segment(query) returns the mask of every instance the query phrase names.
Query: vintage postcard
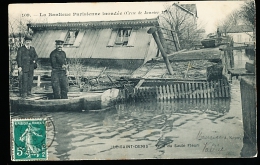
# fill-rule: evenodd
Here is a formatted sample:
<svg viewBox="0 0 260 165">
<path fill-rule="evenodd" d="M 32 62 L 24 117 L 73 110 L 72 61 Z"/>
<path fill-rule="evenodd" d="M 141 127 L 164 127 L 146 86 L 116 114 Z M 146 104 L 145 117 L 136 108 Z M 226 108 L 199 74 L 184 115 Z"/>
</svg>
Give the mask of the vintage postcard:
<svg viewBox="0 0 260 165">
<path fill-rule="evenodd" d="M 148 159 L 222 158 L 257 157 L 256 126 L 256 105 L 255 44 L 256 40 L 255 17 L 255 2 L 250 1 L 187 1 L 107 3 L 59 3 L 9 4 L 8 8 L 9 50 L 10 136 L 11 161 L 91 160 Z"/>
</svg>

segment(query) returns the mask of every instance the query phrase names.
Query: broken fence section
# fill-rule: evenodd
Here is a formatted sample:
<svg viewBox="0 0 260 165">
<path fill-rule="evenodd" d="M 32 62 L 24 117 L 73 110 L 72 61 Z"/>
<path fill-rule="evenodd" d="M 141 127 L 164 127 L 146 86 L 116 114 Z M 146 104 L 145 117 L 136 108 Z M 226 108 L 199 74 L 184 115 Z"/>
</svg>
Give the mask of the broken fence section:
<svg viewBox="0 0 260 165">
<path fill-rule="evenodd" d="M 150 87 L 140 87 L 131 89 L 129 88 L 124 88 L 126 89 L 120 91 L 119 98 L 120 99 L 129 99 L 127 98 L 143 99 L 156 98 L 160 100 L 164 100 L 185 99 L 189 99 L 210 98 L 229 98 L 230 96 L 230 86 L 227 80 L 225 79 L 219 79 L 221 80 L 207 82 L 209 81 L 199 82 L 176 82 L 172 84 L 158 86 Z"/>
</svg>

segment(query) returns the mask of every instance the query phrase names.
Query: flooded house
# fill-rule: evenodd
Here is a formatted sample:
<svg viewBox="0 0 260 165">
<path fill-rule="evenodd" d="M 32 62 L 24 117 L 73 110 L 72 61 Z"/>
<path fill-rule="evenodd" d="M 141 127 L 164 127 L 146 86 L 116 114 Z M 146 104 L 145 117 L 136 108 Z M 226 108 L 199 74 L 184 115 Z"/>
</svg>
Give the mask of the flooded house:
<svg viewBox="0 0 260 165">
<path fill-rule="evenodd" d="M 135 69 L 158 54 L 157 47 L 155 42 L 151 35 L 147 34 L 147 31 L 150 27 L 159 25 L 157 18 L 153 19 L 124 20 L 106 21 L 78 22 L 54 23 L 36 23 L 28 24 L 28 28 L 33 31 L 33 39 L 32 44 L 36 49 L 39 59 L 40 66 L 45 69 L 50 69 L 50 65 L 49 58 L 51 51 L 55 49 L 55 40 L 59 39 L 64 41 L 64 47 L 63 49 L 66 53 L 68 59 L 80 59 L 88 66 L 102 67 L 106 66 L 120 68 L 127 68 Z"/>
<path fill-rule="evenodd" d="M 243 43 L 252 42 L 253 40 L 253 29 L 250 27 L 246 25 L 239 25 L 235 26 L 231 26 L 225 29 L 226 28 L 220 27 L 219 30 L 222 36 L 226 36 L 227 35 L 232 37 L 234 42 L 237 43 Z"/>
</svg>

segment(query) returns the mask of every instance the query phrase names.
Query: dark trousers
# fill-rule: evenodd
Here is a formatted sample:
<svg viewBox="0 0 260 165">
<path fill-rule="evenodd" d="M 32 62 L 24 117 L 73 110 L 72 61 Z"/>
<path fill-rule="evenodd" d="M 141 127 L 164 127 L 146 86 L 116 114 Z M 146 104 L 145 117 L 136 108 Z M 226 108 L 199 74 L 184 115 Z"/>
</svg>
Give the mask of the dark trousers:
<svg viewBox="0 0 260 165">
<path fill-rule="evenodd" d="M 33 86 L 33 80 L 34 70 L 32 69 L 27 72 L 23 72 L 23 70 L 20 74 L 19 72 L 19 80 L 20 78 L 19 83 L 21 97 L 22 95 L 23 97 L 28 95 L 31 94 L 32 84 Z"/>
<path fill-rule="evenodd" d="M 67 73 L 63 70 L 53 70 L 51 74 L 52 87 L 53 89 L 54 99 L 67 99 L 68 97 L 67 98 L 68 86 L 68 80 L 66 74 Z"/>
</svg>

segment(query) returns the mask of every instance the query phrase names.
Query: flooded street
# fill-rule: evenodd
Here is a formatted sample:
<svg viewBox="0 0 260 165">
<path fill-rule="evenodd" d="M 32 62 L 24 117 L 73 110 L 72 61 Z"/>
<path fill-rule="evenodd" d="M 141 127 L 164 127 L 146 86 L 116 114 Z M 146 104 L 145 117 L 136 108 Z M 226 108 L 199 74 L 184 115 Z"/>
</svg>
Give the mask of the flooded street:
<svg viewBox="0 0 260 165">
<path fill-rule="evenodd" d="M 240 152 L 243 146 L 243 132 L 241 100 L 239 82 L 240 81 L 234 80 L 231 86 L 231 99 L 191 100 L 181 100 L 169 102 L 160 102 L 153 100 L 143 102 L 119 103 L 109 109 L 102 111 L 84 111 L 80 110 L 76 112 L 16 112 L 11 114 L 12 118 L 25 117 L 38 117 L 49 116 L 52 120 L 54 125 L 48 135 L 48 143 L 51 144 L 48 150 L 48 160 L 90 159 L 125 159 L 134 158 L 138 159 L 145 158 L 185 158 L 208 157 L 240 157 Z"/>
<path fill-rule="evenodd" d="M 245 50 L 234 50 L 234 68 L 245 68 L 246 61 L 247 62 L 253 63 L 253 60 L 250 60 L 248 56 L 245 55 Z"/>
</svg>

